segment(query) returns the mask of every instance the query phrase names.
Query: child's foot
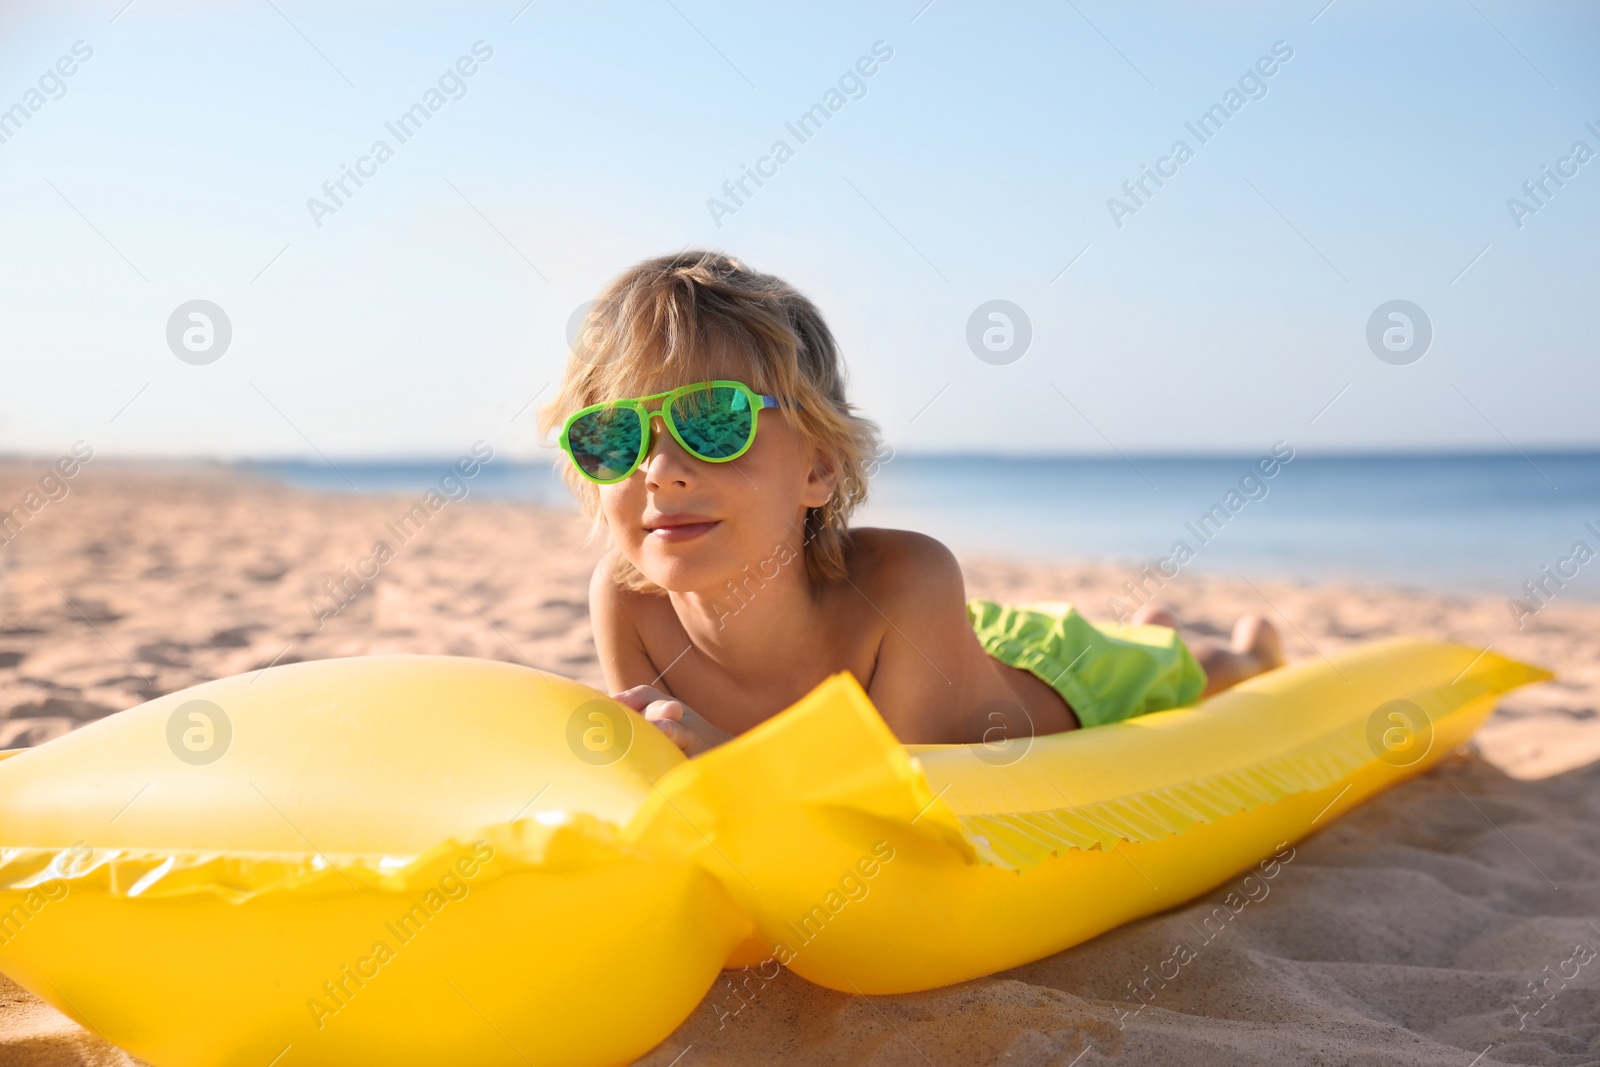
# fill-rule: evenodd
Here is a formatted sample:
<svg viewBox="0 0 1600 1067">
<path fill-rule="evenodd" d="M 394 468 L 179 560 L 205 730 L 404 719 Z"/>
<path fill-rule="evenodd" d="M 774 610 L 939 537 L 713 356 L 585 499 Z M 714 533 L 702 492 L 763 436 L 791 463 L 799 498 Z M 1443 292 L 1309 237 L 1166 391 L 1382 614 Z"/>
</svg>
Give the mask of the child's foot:
<svg viewBox="0 0 1600 1067">
<path fill-rule="evenodd" d="M 1259 615 L 1244 615 L 1236 623 L 1232 632 L 1230 644 L 1234 652 L 1252 661 L 1257 668 L 1251 673 L 1256 674 L 1282 666 L 1284 662 L 1278 633 L 1269 621 Z"/>
<path fill-rule="evenodd" d="M 1264 617 L 1257 615 L 1244 615 L 1236 623 L 1231 634 L 1230 647 L 1224 648 L 1208 643 L 1190 647 L 1192 652 L 1204 671 L 1207 680 L 1202 699 L 1223 691 L 1247 679 L 1279 667 L 1284 663 L 1277 631 Z"/>
<path fill-rule="evenodd" d="M 1171 613 L 1163 608 L 1159 608 L 1150 603 L 1146 603 L 1137 610 L 1131 618 L 1130 622 L 1135 625 L 1159 625 L 1174 629 L 1178 627 L 1177 621 Z"/>
<path fill-rule="evenodd" d="M 1278 633 L 1269 621 L 1260 615 L 1243 615 L 1237 621 L 1233 629 L 1229 648 L 1225 649 L 1208 642 L 1191 646 L 1191 652 L 1204 670 L 1207 680 L 1202 699 L 1229 688 L 1246 679 L 1284 665 Z M 1147 602 L 1130 617 L 1130 623 L 1137 625 L 1160 625 L 1176 630 L 1179 624 L 1171 612 Z"/>
</svg>

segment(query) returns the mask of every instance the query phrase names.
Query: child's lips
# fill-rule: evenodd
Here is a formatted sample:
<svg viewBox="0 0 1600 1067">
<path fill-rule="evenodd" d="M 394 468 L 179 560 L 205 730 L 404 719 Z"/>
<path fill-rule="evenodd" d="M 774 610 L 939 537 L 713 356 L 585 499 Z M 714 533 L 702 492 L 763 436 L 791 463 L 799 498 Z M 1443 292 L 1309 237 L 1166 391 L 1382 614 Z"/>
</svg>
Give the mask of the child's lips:
<svg viewBox="0 0 1600 1067">
<path fill-rule="evenodd" d="M 649 536 L 668 543 L 677 543 L 692 540 L 705 534 L 720 524 L 720 519 L 711 521 L 690 523 L 656 527 L 649 530 Z"/>
</svg>

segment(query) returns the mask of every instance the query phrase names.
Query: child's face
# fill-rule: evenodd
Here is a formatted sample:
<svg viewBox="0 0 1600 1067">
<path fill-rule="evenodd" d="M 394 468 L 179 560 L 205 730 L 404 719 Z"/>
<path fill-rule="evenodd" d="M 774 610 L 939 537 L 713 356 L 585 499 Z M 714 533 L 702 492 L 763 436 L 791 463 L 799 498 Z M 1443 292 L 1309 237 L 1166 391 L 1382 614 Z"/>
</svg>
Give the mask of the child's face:
<svg viewBox="0 0 1600 1067">
<path fill-rule="evenodd" d="M 759 412 L 755 441 L 738 460 L 711 464 L 688 454 L 668 432 L 659 416 L 652 418 L 652 449 L 638 469 L 622 482 L 598 487 L 602 512 L 618 549 L 652 582 L 669 591 L 720 594 L 728 580 L 770 559 L 781 545 L 788 545 L 795 557 L 788 566 L 803 568 L 802 552 L 806 508 L 822 506 L 831 497 L 837 476 L 819 471 L 816 450 L 807 446 L 784 408 L 770 408 Z M 674 531 L 656 526 L 661 520 L 688 515 L 709 521 L 707 526 Z"/>
</svg>

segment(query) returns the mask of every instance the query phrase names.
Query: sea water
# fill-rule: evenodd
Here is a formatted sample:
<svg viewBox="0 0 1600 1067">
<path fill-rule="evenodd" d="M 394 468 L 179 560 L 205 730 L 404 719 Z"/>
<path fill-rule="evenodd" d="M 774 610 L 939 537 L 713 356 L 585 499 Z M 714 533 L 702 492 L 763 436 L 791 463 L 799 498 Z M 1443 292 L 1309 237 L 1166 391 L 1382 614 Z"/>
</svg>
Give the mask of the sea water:
<svg viewBox="0 0 1600 1067">
<path fill-rule="evenodd" d="M 851 522 L 924 531 L 963 553 L 1048 561 L 1110 561 L 1173 571 L 1318 581 L 1352 580 L 1445 592 L 1527 597 L 1525 582 L 1541 583 L 1560 598 L 1600 600 L 1600 452 L 1321 456 L 1298 453 L 1266 477 L 1258 455 L 1017 458 L 973 455 L 895 455 L 880 463 L 870 479 L 869 500 Z M 249 463 L 241 467 L 304 487 L 335 491 L 420 492 L 437 484 L 449 461 L 338 461 L 338 471 L 322 461 Z M 515 500 L 568 509 L 577 507 L 549 463 L 515 463 L 496 459 L 470 483 L 473 498 Z M 1598 557 L 1591 563 L 1576 563 L 1573 548 L 1580 540 Z M 1566 574 L 1559 589 L 1548 580 Z"/>
</svg>

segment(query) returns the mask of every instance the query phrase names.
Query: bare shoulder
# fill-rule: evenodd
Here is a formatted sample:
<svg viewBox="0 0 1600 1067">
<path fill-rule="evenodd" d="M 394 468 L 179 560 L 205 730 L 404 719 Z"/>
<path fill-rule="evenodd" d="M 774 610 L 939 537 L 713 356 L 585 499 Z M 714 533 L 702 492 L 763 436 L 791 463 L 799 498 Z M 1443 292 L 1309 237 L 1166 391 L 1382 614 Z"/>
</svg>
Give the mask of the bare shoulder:
<svg viewBox="0 0 1600 1067">
<path fill-rule="evenodd" d="M 659 624 L 659 616 L 664 606 L 663 598 L 628 589 L 615 580 L 615 569 L 618 552 L 612 548 L 601 557 L 592 573 L 588 590 L 591 626 L 598 656 L 609 687 L 614 692 L 640 684 L 648 684 L 657 674 L 646 649 L 644 631 Z M 664 608 L 671 615 L 670 606 Z"/>
<path fill-rule="evenodd" d="M 880 604 L 909 604 L 926 603 L 928 597 L 947 599 L 953 591 L 958 597 L 965 587 L 958 560 L 948 547 L 933 537 L 913 531 L 882 528 L 862 528 L 851 531 L 853 550 L 850 566 L 852 578 L 865 596 Z"/>
<path fill-rule="evenodd" d="M 598 561 L 591 574 L 589 589 L 591 607 L 603 607 L 607 609 L 625 611 L 638 605 L 644 594 L 625 588 L 614 578 L 619 553 L 616 548 L 609 548 Z"/>
<path fill-rule="evenodd" d="M 908 531 L 880 529 L 859 530 L 860 575 L 854 580 L 885 622 L 868 694 L 891 729 L 903 743 L 946 743 L 964 740 L 966 710 L 977 706 L 993 673 L 966 617 L 963 573 L 953 553 L 934 537 Z"/>
</svg>

